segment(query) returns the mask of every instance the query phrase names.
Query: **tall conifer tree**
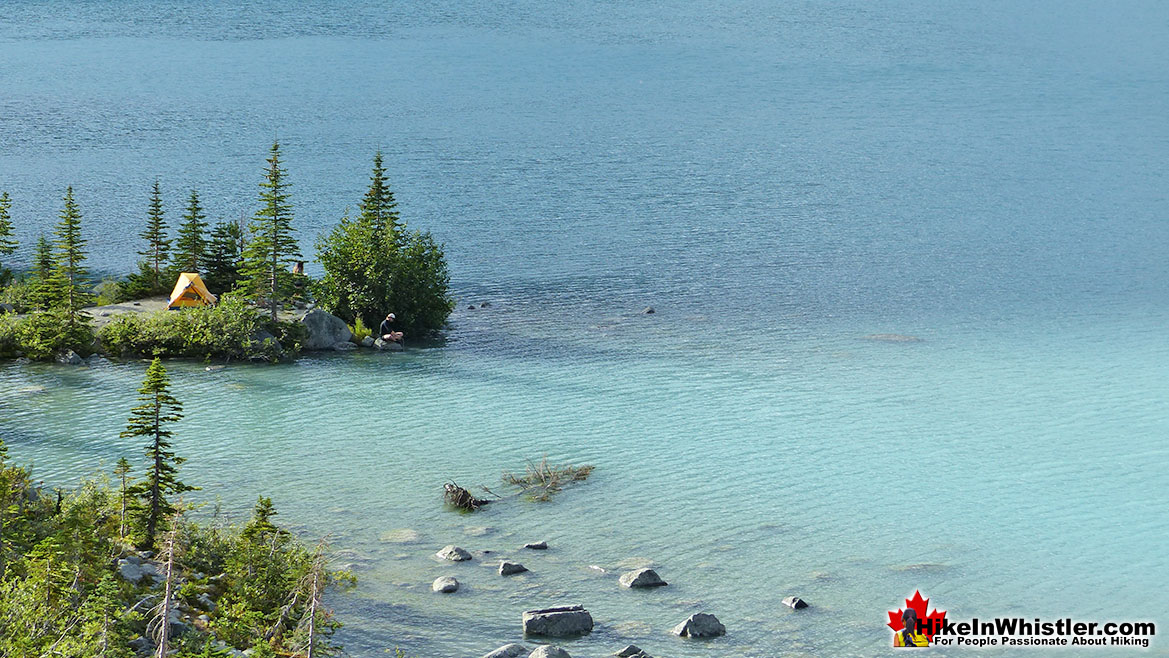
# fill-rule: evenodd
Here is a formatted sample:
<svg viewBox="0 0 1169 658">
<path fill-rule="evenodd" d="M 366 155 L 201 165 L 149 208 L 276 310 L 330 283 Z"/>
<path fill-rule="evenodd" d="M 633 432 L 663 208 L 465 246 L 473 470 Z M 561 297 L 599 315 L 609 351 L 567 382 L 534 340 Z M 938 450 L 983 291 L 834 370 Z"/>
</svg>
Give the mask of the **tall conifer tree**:
<svg viewBox="0 0 1169 658">
<path fill-rule="evenodd" d="M 206 232 L 208 224 L 204 221 L 205 217 L 196 189 L 191 191 L 183 221 L 179 228 L 173 260 L 173 268 L 179 272 L 190 272 L 197 273 L 202 272 L 205 265 L 207 246 Z"/>
<path fill-rule="evenodd" d="M 8 256 L 15 252 L 18 246 L 18 242 L 13 236 L 13 227 L 10 216 L 11 202 L 8 193 L 0 193 L 0 257 Z M 9 269 L 0 262 L 0 286 L 5 285 L 7 279 L 10 275 Z"/>
<path fill-rule="evenodd" d="M 213 292 L 220 293 L 231 291 L 238 282 L 244 232 L 240 224 L 234 221 L 216 223 L 206 253 L 204 281 Z"/>
<path fill-rule="evenodd" d="M 186 460 L 174 454 L 170 441 L 172 432 L 166 427 L 182 418 L 182 404 L 169 392 L 169 378 L 160 360 L 156 357 L 148 368 L 139 393 L 140 405 L 134 407 L 126 429 L 119 436 L 123 438 L 145 437 L 148 442 L 144 450 L 148 461 L 145 477 L 129 489 L 132 494 L 142 499 L 141 519 L 145 529 L 144 546 L 152 546 L 160 524 L 176 510 L 166 496 L 197 489 L 178 481 L 178 467 Z"/>
<path fill-rule="evenodd" d="M 157 179 L 153 184 L 148 208 L 146 229 L 139 236 L 147 242 L 144 250 L 137 253 L 145 258 L 145 266 L 142 273 L 146 278 L 147 287 L 152 295 L 166 289 L 164 276 L 170 244 L 167 234 L 167 229 L 161 195 L 160 185 Z"/>
<path fill-rule="evenodd" d="M 57 249 L 54 279 L 58 303 L 65 314 L 69 331 L 85 320 L 79 310 L 90 302 L 92 296 L 86 291 L 87 283 L 87 271 L 83 265 L 86 258 L 86 249 L 87 242 L 81 235 L 81 213 L 74 199 L 71 185 L 67 190 L 64 199 L 64 205 L 56 231 L 55 245 Z"/>
<path fill-rule="evenodd" d="M 270 150 L 269 164 L 261 189 L 260 201 L 264 205 L 256 214 L 250 223 L 251 240 L 244 249 L 242 271 L 247 290 L 258 300 L 267 301 L 273 322 L 277 319 L 278 306 L 293 295 L 295 276 L 290 270 L 291 265 L 302 258 L 291 224 L 293 214 L 287 190 L 289 186 L 285 179 L 286 173 L 280 163 L 279 142 L 274 142 Z"/>
<path fill-rule="evenodd" d="M 36 310 L 45 311 L 57 306 L 60 296 L 60 291 L 55 274 L 56 270 L 56 261 L 53 251 L 53 244 L 43 234 L 38 237 L 36 245 L 32 271 L 33 301 Z"/>
</svg>

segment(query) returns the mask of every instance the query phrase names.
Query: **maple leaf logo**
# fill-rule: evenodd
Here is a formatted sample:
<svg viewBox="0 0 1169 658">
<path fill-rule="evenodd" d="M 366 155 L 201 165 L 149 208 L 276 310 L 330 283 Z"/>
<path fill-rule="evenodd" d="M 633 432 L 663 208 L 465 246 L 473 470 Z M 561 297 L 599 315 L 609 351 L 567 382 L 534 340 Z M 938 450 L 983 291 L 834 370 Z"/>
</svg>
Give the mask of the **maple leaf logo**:
<svg viewBox="0 0 1169 658">
<path fill-rule="evenodd" d="M 915 591 L 914 598 L 904 600 L 907 607 L 912 609 L 917 613 L 917 617 L 921 623 L 922 634 L 932 643 L 936 630 L 940 629 L 945 618 L 946 612 L 935 609 L 927 615 L 927 610 L 929 599 L 923 599 L 919 591 Z M 889 622 L 888 626 L 895 632 L 900 632 L 904 627 L 902 616 L 905 608 L 900 608 L 896 611 L 888 611 Z"/>
</svg>

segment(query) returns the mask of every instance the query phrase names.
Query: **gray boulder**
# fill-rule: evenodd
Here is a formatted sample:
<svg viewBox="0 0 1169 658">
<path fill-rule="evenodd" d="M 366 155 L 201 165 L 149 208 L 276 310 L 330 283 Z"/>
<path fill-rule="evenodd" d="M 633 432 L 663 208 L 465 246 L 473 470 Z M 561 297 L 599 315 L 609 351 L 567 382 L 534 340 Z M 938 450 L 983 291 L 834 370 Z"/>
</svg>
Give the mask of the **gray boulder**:
<svg viewBox="0 0 1169 658">
<path fill-rule="evenodd" d="M 537 550 L 548 550 L 548 544 L 544 541 L 539 541 L 541 542 L 528 543 L 523 546 L 524 549 Z"/>
<path fill-rule="evenodd" d="M 57 360 L 58 363 L 66 365 L 80 365 L 84 363 L 83 358 L 70 349 L 58 355 Z"/>
<path fill-rule="evenodd" d="M 459 583 L 455 578 L 448 576 L 441 576 L 434 581 L 432 585 L 432 591 L 439 593 L 451 593 L 456 592 L 459 588 Z"/>
<path fill-rule="evenodd" d="M 117 569 L 120 576 L 125 580 L 134 584 L 139 584 L 144 580 L 149 578 L 152 582 L 161 582 L 165 578 L 154 564 L 149 562 L 143 561 L 135 556 L 130 556 L 127 558 L 117 560 Z"/>
<path fill-rule="evenodd" d="M 502 576 L 506 576 L 526 572 L 529 570 L 521 564 L 507 561 L 501 561 L 499 567 L 499 574 Z"/>
<path fill-rule="evenodd" d="M 339 352 L 351 351 L 357 349 L 357 345 L 347 340 L 345 341 L 338 342 L 332 346 L 332 350 Z"/>
<path fill-rule="evenodd" d="M 361 346 L 365 348 L 370 348 L 374 347 L 375 343 L 375 339 L 371 336 L 364 336 L 361 341 Z"/>
<path fill-rule="evenodd" d="M 807 603 L 798 597 L 794 596 L 788 596 L 782 600 L 783 605 L 797 610 L 808 607 Z"/>
<path fill-rule="evenodd" d="M 265 341 L 272 341 L 271 344 L 277 350 L 282 351 L 283 347 L 273 334 L 266 330 L 258 327 L 252 334 L 252 341 L 256 343 L 259 346 L 264 345 Z"/>
<path fill-rule="evenodd" d="M 635 645 L 628 645 L 623 649 L 612 655 L 618 658 L 652 658 L 651 656 Z"/>
<path fill-rule="evenodd" d="M 539 647 L 529 654 L 528 658 L 571 658 L 570 654 L 560 647 L 552 645 L 545 645 Z"/>
<path fill-rule="evenodd" d="M 702 613 L 696 613 L 672 629 L 673 634 L 683 637 L 697 638 L 714 637 L 725 635 L 726 631 L 725 626 L 713 615 Z"/>
<path fill-rule="evenodd" d="M 338 343 L 352 340 L 352 334 L 345 322 L 339 318 L 319 309 L 313 309 L 305 314 L 300 321 L 305 327 L 308 335 L 303 344 L 305 350 L 321 350 L 330 349 Z"/>
<path fill-rule="evenodd" d="M 110 364 L 109 360 L 102 356 L 98 354 L 93 354 L 86 360 L 86 364 L 91 367 L 106 365 Z"/>
<path fill-rule="evenodd" d="M 457 562 L 471 560 L 472 556 L 469 552 L 459 547 L 452 545 L 448 545 L 436 553 L 437 557 L 448 560 Z"/>
<path fill-rule="evenodd" d="M 526 646 L 516 643 L 510 643 L 499 648 L 483 656 L 482 658 L 518 658 L 522 656 L 527 656 L 530 652 Z"/>
<path fill-rule="evenodd" d="M 0 303 L 0 313 L 6 313 L 10 314 L 15 313 L 15 309 L 13 305 L 8 303 Z"/>
<path fill-rule="evenodd" d="M 375 340 L 375 348 L 379 350 L 390 351 L 402 351 L 405 349 L 400 342 L 392 341 L 386 341 L 380 338 Z"/>
<path fill-rule="evenodd" d="M 155 647 L 154 643 L 148 637 L 140 636 L 128 642 L 128 646 L 137 654 L 142 655 L 153 653 Z"/>
<path fill-rule="evenodd" d="M 653 569 L 647 568 L 643 568 L 625 573 L 619 577 L 619 584 L 627 588 L 646 588 L 666 586 L 667 584 Z"/>
<path fill-rule="evenodd" d="M 581 606 L 574 605 L 527 611 L 523 613 L 523 629 L 526 634 L 556 637 L 572 636 L 590 632 L 593 628 L 593 620 L 590 613 Z"/>
</svg>

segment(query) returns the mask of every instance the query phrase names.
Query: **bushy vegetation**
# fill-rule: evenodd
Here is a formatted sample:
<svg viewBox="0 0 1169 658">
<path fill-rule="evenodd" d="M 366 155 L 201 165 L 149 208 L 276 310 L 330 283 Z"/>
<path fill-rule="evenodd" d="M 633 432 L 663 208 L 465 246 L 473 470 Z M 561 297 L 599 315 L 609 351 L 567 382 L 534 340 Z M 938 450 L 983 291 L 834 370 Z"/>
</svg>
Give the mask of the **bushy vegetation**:
<svg viewBox="0 0 1169 658">
<path fill-rule="evenodd" d="M 318 300 L 325 309 L 351 323 L 359 317 L 367 326 L 376 327 L 388 311 L 396 314 L 396 326 L 409 337 L 422 336 L 442 328 L 454 307 L 449 291 L 449 278 L 443 249 L 428 232 L 410 231 L 400 218 L 393 194 L 389 189 L 381 155 L 375 155 L 371 185 L 360 205 L 357 217 L 344 216 L 333 230 L 317 242 L 318 258 L 326 273 L 316 286 Z"/>
<path fill-rule="evenodd" d="M 148 314 L 124 314 L 100 329 L 98 335 L 105 352 L 118 356 L 145 356 L 232 359 L 258 359 L 277 360 L 287 353 L 296 353 L 304 336 L 303 326 L 297 323 L 283 322 L 272 323 L 258 315 L 254 307 L 237 297 L 225 296 L 214 306 L 196 307 L 175 311 L 164 311 Z"/>
<path fill-rule="evenodd" d="M 6 446 L 0 439 L 0 656 L 32 656 L 130 658 L 136 650 L 182 658 L 227 656 L 226 647 L 252 651 L 253 656 L 334 656 L 341 650 L 330 641 L 338 625 L 322 602 L 328 588 L 353 583 L 351 574 L 330 570 L 324 544 L 311 548 L 272 521 L 277 512 L 269 499 L 261 498 L 244 527 L 193 522 L 185 518 L 185 505 L 174 497 L 194 488 L 177 480 L 181 461 L 169 448 L 170 427 L 181 418 L 179 401 L 171 396 L 165 370 L 157 359 L 150 366 L 124 436 L 143 439 L 146 459 L 139 479 L 127 459 L 118 460 L 113 483 L 106 476 L 87 480 L 74 489 L 48 496 L 35 484 L 30 469 L 11 464 Z M 134 545 L 153 551 L 136 553 Z"/>
</svg>

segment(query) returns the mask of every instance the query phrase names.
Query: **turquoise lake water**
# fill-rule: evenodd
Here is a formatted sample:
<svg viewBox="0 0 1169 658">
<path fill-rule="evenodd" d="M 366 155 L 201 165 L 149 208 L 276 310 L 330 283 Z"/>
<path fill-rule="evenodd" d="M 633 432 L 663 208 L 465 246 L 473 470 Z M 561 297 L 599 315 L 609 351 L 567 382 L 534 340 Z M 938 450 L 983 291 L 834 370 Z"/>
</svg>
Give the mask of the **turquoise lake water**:
<svg viewBox="0 0 1169 658">
<path fill-rule="evenodd" d="M 128 270 L 151 181 L 160 178 L 173 217 L 191 185 L 201 189 L 214 220 L 252 213 L 267 146 L 276 135 L 285 147 L 303 248 L 361 198 L 373 151 L 382 148 L 405 219 L 445 242 L 459 304 L 444 342 L 393 355 L 311 356 L 278 367 L 170 365 L 187 416 L 176 434 L 186 479 L 235 512 L 270 494 L 285 521 L 310 536 L 328 535 L 361 580 L 356 592 L 334 599 L 351 655 L 372 658 L 397 645 L 418 656 L 477 656 L 519 637 L 521 611 L 554 603 L 585 603 L 599 624 L 595 633 L 565 645 L 576 656 L 606 656 L 632 641 L 656 656 L 880 655 L 891 642 L 885 615 L 918 589 L 955 618 L 1005 615 L 1165 621 L 1169 602 L 1169 447 L 1169 221 L 1169 7 L 1159 3 L 769 3 L 761 2 L 533 3 L 310 3 L 18 2 L 0 10 L 0 190 L 9 190 L 24 244 L 54 223 L 64 185 L 75 186 L 98 274 Z M 145 364 L 128 362 L 93 368 L 0 364 L 0 434 L 47 484 L 67 484 L 139 449 L 118 438 Z M 469 517 L 442 510 L 442 483 L 498 486 L 501 472 L 543 456 L 598 466 L 592 478 L 544 505 L 507 500 Z M 447 543 L 519 557 L 533 573 L 502 580 L 484 559 L 447 567 L 429 556 Z M 672 638 L 668 628 L 699 610 L 717 614 L 729 635 L 709 643 Z M 648 593 L 620 590 L 610 572 L 649 561 L 671 585 Z M 430 581 L 449 572 L 465 584 L 454 597 L 432 595 Z M 409 527 L 421 536 L 412 544 L 381 541 L 382 533 Z M 553 550 L 520 556 L 517 545 L 542 538 Z M 778 605 L 790 593 L 813 604 L 798 614 Z M 918 336 L 920 343 L 866 340 L 887 333 Z"/>
</svg>

